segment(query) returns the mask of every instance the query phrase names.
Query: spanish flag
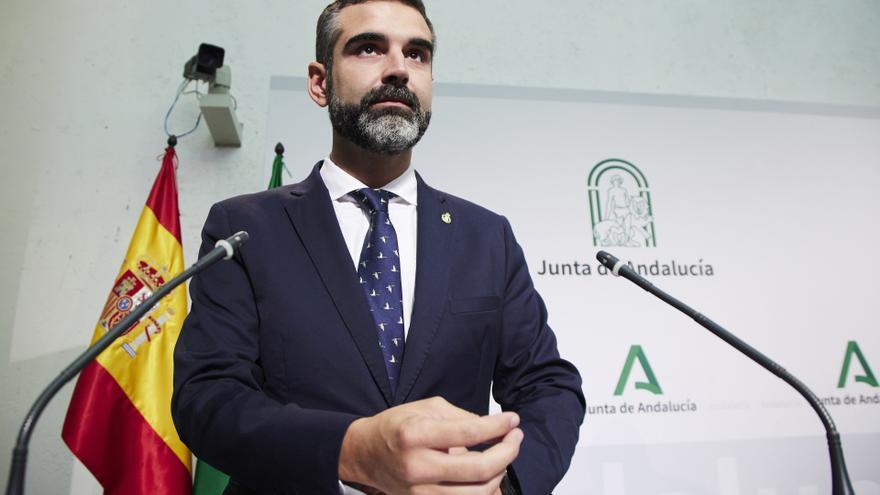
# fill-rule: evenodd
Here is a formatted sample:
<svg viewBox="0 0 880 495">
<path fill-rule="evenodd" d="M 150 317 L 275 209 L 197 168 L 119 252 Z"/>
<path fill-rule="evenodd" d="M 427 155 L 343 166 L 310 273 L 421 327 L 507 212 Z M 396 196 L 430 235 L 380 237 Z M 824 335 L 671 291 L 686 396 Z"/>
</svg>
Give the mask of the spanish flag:
<svg viewBox="0 0 880 495">
<path fill-rule="evenodd" d="M 107 495 L 191 494 L 191 453 L 178 437 L 170 413 L 173 379 L 173 350 L 187 312 L 186 288 L 181 285 L 85 368 L 79 378 L 68 409 L 61 435 L 71 450 L 96 477 Z M 175 172 L 176 156 L 173 146 L 166 148 L 162 165 L 133 234 L 127 253 L 92 337 L 93 343 L 162 285 L 184 270 Z"/>
</svg>

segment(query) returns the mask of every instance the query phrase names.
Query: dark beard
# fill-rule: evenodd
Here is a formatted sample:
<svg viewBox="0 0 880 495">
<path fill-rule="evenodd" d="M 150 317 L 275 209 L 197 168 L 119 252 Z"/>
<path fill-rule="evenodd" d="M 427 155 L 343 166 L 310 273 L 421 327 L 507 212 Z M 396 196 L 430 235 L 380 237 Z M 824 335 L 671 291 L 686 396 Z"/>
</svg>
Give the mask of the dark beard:
<svg viewBox="0 0 880 495">
<path fill-rule="evenodd" d="M 431 111 L 423 112 L 417 97 L 408 88 L 385 84 L 370 91 L 361 100 L 360 104 L 347 104 L 338 99 L 333 91 L 329 88 L 329 114 L 332 125 L 335 131 L 358 146 L 370 152 L 388 155 L 396 155 L 414 147 L 425 133 L 430 123 Z M 370 107 L 374 104 L 387 99 L 399 100 L 407 104 L 411 109 L 392 107 L 375 110 Z"/>
</svg>

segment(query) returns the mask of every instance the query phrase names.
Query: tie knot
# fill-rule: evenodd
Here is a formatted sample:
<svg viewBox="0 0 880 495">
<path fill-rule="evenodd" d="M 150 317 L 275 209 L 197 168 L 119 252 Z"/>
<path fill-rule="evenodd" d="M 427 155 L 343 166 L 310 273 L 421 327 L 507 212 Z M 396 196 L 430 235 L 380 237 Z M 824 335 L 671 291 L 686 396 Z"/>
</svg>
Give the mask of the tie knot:
<svg viewBox="0 0 880 495">
<path fill-rule="evenodd" d="M 363 188 L 352 192 L 349 194 L 361 203 L 362 207 L 368 208 L 370 214 L 377 212 L 388 213 L 388 204 L 389 200 L 397 195 L 382 189 Z"/>
</svg>

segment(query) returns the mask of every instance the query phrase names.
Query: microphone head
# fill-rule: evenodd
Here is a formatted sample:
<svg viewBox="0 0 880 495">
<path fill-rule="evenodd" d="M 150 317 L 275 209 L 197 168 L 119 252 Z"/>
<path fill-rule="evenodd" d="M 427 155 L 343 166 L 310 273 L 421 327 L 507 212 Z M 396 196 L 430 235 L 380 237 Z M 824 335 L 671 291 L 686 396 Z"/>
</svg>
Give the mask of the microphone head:
<svg viewBox="0 0 880 495">
<path fill-rule="evenodd" d="M 240 231 L 226 239 L 220 239 L 215 244 L 215 248 L 223 247 L 227 255 L 222 259 L 229 260 L 234 254 L 249 238 L 249 234 L 244 231 Z"/>
<path fill-rule="evenodd" d="M 603 265 L 607 268 L 613 270 L 619 261 L 618 258 L 605 251 L 600 250 L 596 255 L 597 260 Z"/>
<path fill-rule="evenodd" d="M 226 240 L 233 246 L 236 251 L 239 248 L 249 240 L 249 234 L 245 231 L 240 231 L 235 234 Z"/>
</svg>

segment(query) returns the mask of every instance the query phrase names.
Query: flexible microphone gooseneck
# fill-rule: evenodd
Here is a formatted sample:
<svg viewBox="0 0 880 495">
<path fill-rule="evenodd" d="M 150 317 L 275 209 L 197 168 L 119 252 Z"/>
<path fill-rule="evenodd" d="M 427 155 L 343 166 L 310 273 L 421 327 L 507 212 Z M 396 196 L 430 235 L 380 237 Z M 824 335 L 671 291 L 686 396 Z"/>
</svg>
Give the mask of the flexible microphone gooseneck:
<svg viewBox="0 0 880 495">
<path fill-rule="evenodd" d="M 46 406 L 61 388 L 74 377 L 126 330 L 132 327 L 155 305 L 178 286 L 199 272 L 222 259 L 227 260 L 249 239 L 248 232 L 241 231 L 226 239 L 217 241 L 214 249 L 177 276 L 159 288 L 77 358 L 55 378 L 39 396 L 29 411 L 23 422 L 13 451 L 6 491 L 6 495 L 23 495 L 29 442 L 36 423 Z"/>
<path fill-rule="evenodd" d="M 599 262 L 610 270 L 615 276 L 624 277 L 690 317 L 714 334 L 796 389 L 807 401 L 820 418 L 825 428 L 830 456 L 832 481 L 832 495 L 854 495 L 845 462 L 841 444 L 840 436 L 830 415 L 816 395 L 808 387 L 778 364 L 710 319 L 656 287 L 625 263 L 605 251 L 599 251 L 596 256 Z"/>
</svg>

